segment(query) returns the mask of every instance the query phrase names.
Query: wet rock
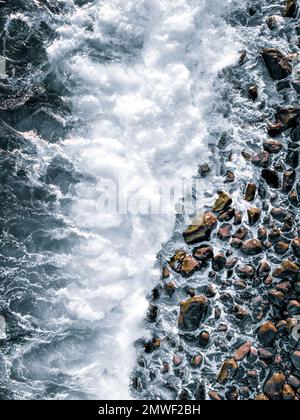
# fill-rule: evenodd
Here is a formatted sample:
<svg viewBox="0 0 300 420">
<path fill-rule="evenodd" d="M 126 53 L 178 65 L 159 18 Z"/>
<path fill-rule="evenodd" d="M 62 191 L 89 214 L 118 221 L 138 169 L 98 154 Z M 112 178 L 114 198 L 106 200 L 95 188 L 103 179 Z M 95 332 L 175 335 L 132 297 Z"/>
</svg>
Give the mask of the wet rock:
<svg viewBox="0 0 300 420">
<path fill-rule="evenodd" d="M 258 334 L 258 338 L 261 343 L 265 346 L 271 346 L 274 342 L 276 338 L 277 332 L 277 330 L 273 322 L 269 321 L 262 325 L 259 329 Z"/>
<path fill-rule="evenodd" d="M 253 399 L 256 401 L 269 401 L 269 398 L 264 394 L 259 394 Z"/>
<path fill-rule="evenodd" d="M 249 316 L 249 314 L 246 309 L 239 305 L 235 305 L 233 308 L 233 313 L 235 317 L 239 320 L 243 320 Z"/>
<path fill-rule="evenodd" d="M 274 248 L 275 252 L 279 255 L 283 255 L 287 253 L 289 249 L 289 245 L 287 243 L 279 241 L 280 242 L 277 242 Z"/>
<path fill-rule="evenodd" d="M 234 172 L 230 171 L 227 171 L 227 172 L 224 182 L 227 183 L 231 183 L 235 182 L 236 177 L 235 176 Z"/>
<path fill-rule="evenodd" d="M 195 392 L 194 394 L 195 400 L 202 401 L 206 400 L 206 387 L 204 382 L 199 382 Z"/>
<path fill-rule="evenodd" d="M 265 48 L 262 52 L 262 56 L 271 76 L 275 80 L 280 80 L 284 79 L 289 76 L 292 72 L 292 68 L 287 58 L 278 50 L 274 48 Z"/>
<path fill-rule="evenodd" d="M 287 212 L 281 208 L 272 208 L 271 213 L 270 213 L 273 218 L 278 221 L 283 222 L 287 216 Z"/>
<path fill-rule="evenodd" d="M 233 238 L 230 243 L 231 247 L 235 249 L 240 249 L 242 247 L 243 241 L 237 238 Z"/>
<path fill-rule="evenodd" d="M 170 276 L 170 272 L 168 268 L 166 267 L 164 267 L 162 271 L 162 278 L 165 279 L 169 278 Z"/>
<path fill-rule="evenodd" d="M 300 204 L 298 195 L 296 191 L 292 191 L 290 195 L 289 196 L 289 201 L 294 207 L 298 207 L 299 205 Z"/>
<path fill-rule="evenodd" d="M 271 230 L 268 235 L 268 238 L 271 244 L 272 244 L 278 241 L 280 238 L 282 234 L 281 230 L 276 228 L 272 230 Z"/>
<path fill-rule="evenodd" d="M 288 305 L 287 310 L 290 316 L 296 316 L 300 315 L 300 302 L 296 300 L 291 300 Z"/>
<path fill-rule="evenodd" d="M 218 220 L 221 222 L 227 222 L 234 218 L 235 214 L 235 210 L 232 208 L 230 208 L 220 214 L 218 217 Z"/>
<path fill-rule="evenodd" d="M 234 386 L 233 386 L 229 388 L 225 395 L 226 395 L 226 399 L 230 401 L 235 401 L 239 399 L 240 394 L 238 388 Z"/>
<path fill-rule="evenodd" d="M 300 371 L 300 351 L 297 351 L 293 353 L 291 358 L 293 365 L 294 366 L 296 370 Z"/>
<path fill-rule="evenodd" d="M 298 237 L 299 238 L 294 238 L 291 244 L 294 254 L 298 257 L 300 257 L 300 238 Z"/>
<path fill-rule="evenodd" d="M 282 24 L 284 20 L 282 16 L 274 15 L 272 16 L 268 16 L 266 20 L 266 22 L 268 26 L 271 30 L 276 30 Z"/>
<path fill-rule="evenodd" d="M 180 274 L 184 277 L 189 277 L 193 275 L 195 271 L 199 269 L 201 266 L 199 262 L 193 256 L 189 255 L 184 251 L 180 250 L 176 252 L 176 253 L 171 259 L 169 262 L 170 267 L 176 272 Z"/>
<path fill-rule="evenodd" d="M 275 137 L 279 135 L 283 132 L 291 128 L 295 128 L 297 126 L 299 119 L 299 113 L 300 115 L 299 109 L 291 107 L 287 108 L 285 108 L 280 110 L 275 114 L 275 118 L 276 120 L 274 124 L 270 124 L 268 127 L 268 132 L 271 137 Z"/>
<path fill-rule="evenodd" d="M 253 240 L 248 240 L 243 243 L 242 248 L 241 248 L 243 253 L 248 256 L 254 256 L 262 253 L 263 252 L 263 248 L 261 243 L 260 241 L 256 239 L 251 239 Z"/>
<path fill-rule="evenodd" d="M 290 166 L 295 169 L 299 166 L 299 151 L 295 150 L 293 150 L 289 149 L 287 155 L 286 159 L 286 163 Z"/>
<path fill-rule="evenodd" d="M 264 278 L 268 277 L 271 271 L 271 267 L 269 263 L 266 261 L 262 261 L 259 266 L 257 272 L 259 278 Z"/>
<path fill-rule="evenodd" d="M 295 279 L 298 277 L 299 271 L 300 269 L 298 265 L 293 262 L 289 260 L 286 260 L 282 262 L 281 266 L 280 266 L 274 271 L 273 276 L 277 278 L 289 278 Z"/>
<path fill-rule="evenodd" d="M 266 238 L 267 240 L 267 229 L 263 227 L 260 227 L 258 230 L 258 235 L 257 235 L 259 240 L 264 241 Z"/>
<path fill-rule="evenodd" d="M 241 212 L 237 211 L 235 211 L 234 225 L 236 225 L 236 226 L 241 224 L 243 219 L 243 216 Z"/>
<path fill-rule="evenodd" d="M 211 400 L 216 401 L 221 401 L 224 399 L 215 391 L 210 391 L 208 394 Z"/>
<path fill-rule="evenodd" d="M 216 200 L 214 205 L 213 208 L 213 212 L 220 212 L 224 210 L 232 204 L 232 200 L 231 195 L 224 191 L 221 191 L 220 190 L 218 199 Z"/>
<path fill-rule="evenodd" d="M 253 100 L 254 101 L 256 101 L 258 97 L 258 89 L 257 85 L 254 85 L 250 87 L 248 91 L 249 98 Z"/>
<path fill-rule="evenodd" d="M 180 313 L 178 323 L 179 328 L 184 331 L 194 331 L 199 328 L 200 324 L 205 317 L 207 309 L 207 298 L 201 294 L 200 296 L 196 296 L 180 303 Z"/>
<path fill-rule="evenodd" d="M 289 171 L 285 171 L 283 175 L 283 188 L 282 186 L 283 192 L 288 193 L 292 191 L 294 184 L 296 180 L 296 172 L 293 170 L 287 170 Z"/>
<path fill-rule="evenodd" d="M 286 0 L 286 3 L 282 13 L 284 17 L 291 18 L 295 18 L 297 14 L 297 0 Z"/>
<path fill-rule="evenodd" d="M 201 366 L 201 365 L 203 361 L 203 356 L 200 354 L 193 356 L 191 360 L 191 363 L 193 367 L 197 367 Z"/>
<path fill-rule="evenodd" d="M 250 182 L 247 186 L 245 196 L 245 200 L 250 202 L 254 200 L 256 194 L 257 188 L 255 184 L 251 183 Z"/>
<path fill-rule="evenodd" d="M 210 166 L 206 163 L 207 164 L 200 165 L 199 170 L 199 175 L 203 178 L 205 178 L 210 174 L 211 170 Z"/>
<path fill-rule="evenodd" d="M 162 369 L 162 373 L 165 374 L 169 372 L 170 370 L 170 365 L 166 362 L 164 362 L 163 365 Z"/>
<path fill-rule="evenodd" d="M 156 322 L 158 314 L 158 307 L 155 305 L 150 305 L 148 309 L 147 317 L 147 321 L 151 323 L 152 323 Z"/>
<path fill-rule="evenodd" d="M 183 234 L 185 240 L 187 244 L 194 244 L 200 242 L 209 241 L 212 230 L 214 229 L 217 223 L 217 219 L 215 215 L 211 212 L 207 212 L 195 219 L 194 219 L 192 223 Z"/>
<path fill-rule="evenodd" d="M 272 304 L 280 308 L 285 304 L 285 295 L 281 291 L 275 290 L 273 290 L 269 292 L 269 298 Z"/>
<path fill-rule="evenodd" d="M 263 151 L 257 154 L 252 157 L 252 161 L 253 165 L 258 166 L 256 167 L 268 168 L 270 164 L 270 156 L 269 152 L 265 151 Z"/>
<path fill-rule="evenodd" d="M 282 395 L 283 387 L 285 383 L 286 379 L 285 375 L 282 373 L 273 373 L 267 381 L 264 387 L 264 391 L 267 396 L 273 400 L 280 400 Z"/>
<path fill-rule="evenodd" d="M 291 386 L 287 384 L 286 383 L 283 387 L 282 394 L 283 400 L 294 400 L 295 398 L 295 393 Z"/>
<path fill-rule="evenodd" d="M 217 233 L 218 238 L 223 241 L 229 240 L 231 236 L 231 233 L 232 225 L 228 224 L 222 224 L 219 229 Z"/>
<path fill-rule="evenodd" d="M 294 129 L 293 129 L 291 133 L 291 137 L 292 141 L 296 143 L 300 141 L 300 125 L 299 125 Z"/>
<path fill-rule="evenodd" d="M 193 250 L 193 256 L 198 260 L 202 262 L 205 262 L 212 259 L 214 255 L 214 252 L 212 247 L 208 245 L 203 245 L 199 247 L 198 247 Z"/>
<path fill-rule="evenodd" d="M 294 389 L 300 388 L 300 378 L 296 376 L 291 375 L 291 376 L 288 377 L 287 383 L 294 388 L 296 388 Z M 298 370 L 300 370 L 299 368 Z"/>
<path fill-rule="evenodd" d="M 209 345 L 210 341 L 210 336 L 209 332 L 205 331 L 203 331 L 199 334 L 198 341 L 199 345 L 201 348 L 205 348 Z"/>
<path fill-rule="evenodd" d="M 256 362 L 258 358 L 259 357 L 258 352 L 254 347 L 251 347 L 250 351 L 247 358 L 247 362 L 252 364 Z"/>
<path fill-rule="evenodd" d="M 161 340 L 158 338 L 154 337 L 152 340 L 152 341 L 147 342 L 144 347 L 146 353 L 151 353 L 160 348 L 161 344 Z"/>
<path fill-rule="evenodd" d="M 280 188 L 280 181 L 278 173 L 276 171 L 268 169 L 264 169 L 262 172 L 262 178 L 265 180 L 269 187 L 276 189 Z"/>
<path fill-rule="evenodd" d="M 225 383 L 235 375 L 237 370 L 238 370 L 238 366 L 237 362 L 233 359 L 228 359 L 227 361 L 226 359 L 222 365 L 220 372 L 218 376 L 218 381 L 221 383 Z"/>
<path fill-rule="evenodd" d="M 254 277 L 255 273 L 255 268 L 250 265 L 240 265 L 242 266 L 238 266 L 236 270 L 237 275 L 242 279 L 251 279 Z"/>
<path fill-rule="evenodd" d="M 257 208 L 251 208 L 247 210 L 249 223 L 252 227 L 253 226 L 259 221 L 261 214 L 261 210 Z"/>
<path fill-rule="evenodd" d="M 213 260 L 212 267 L 214 271 L 218 272 L 224 269 L 226 265 L 226 258 L 224 254 L 222 253 L 218 253 L 214 258 Z"/>
<path fill-rule="evenodd" d="M 176 288 L 176 286 L 174 282 L 167 282 L 169 283 L 165 284 L 164 288 L 166 293 L 169 297 L 172 297 L 175 292 Z"/>
<path fill-rule="evenodd" d="M 247 342 L 237 349 L 234 355 L 234 359 L 237 361 L 241 361 L 245 359 L 248 355 L 251 349 L 252 343 L 249 341 L 247 341 Z"/>
<path fill-rule="evenodd" d="M 263 146 L 266 151 L 272 154 L 275 154 L 280 153 L 283 147 L 282 143 L 278 141 L 274 140 L 266 140 L 265 142 L 264 140 Z"/>
<path fill-rule="evenodd" d="M 182 361 L 182 357 L 178 355 L 174 355 L 173 358 L 173 365 L 177 367 L 177 366 L 181 365 Z"/>
<path fill-rule="evenodd" d="M 235 266 L 237 264 L 238 260 L 237 258 L 230 258 L 232 259 L 228 259 L 226 262 L 226 264 L 225 268 L 229 270 L 232 270 Z"/>
<path fill-rule="evenodd" d="M 231 236 L 234 238 L 241 239 L 241 240 L 245 239 L 249 232 L 247 228 L 243 227 L 242 227 L 238 229 L 237 229 L 235 233 Z"/>
</svg>

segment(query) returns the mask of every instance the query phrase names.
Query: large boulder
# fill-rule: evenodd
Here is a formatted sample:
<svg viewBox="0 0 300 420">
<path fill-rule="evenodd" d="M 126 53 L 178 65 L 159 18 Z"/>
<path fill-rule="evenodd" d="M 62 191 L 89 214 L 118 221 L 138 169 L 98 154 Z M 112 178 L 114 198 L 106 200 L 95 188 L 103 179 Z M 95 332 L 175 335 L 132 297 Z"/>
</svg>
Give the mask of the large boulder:
<svg viewBox="0 0 300 420">
<path fill-rule="evenodd" d="M 201 323 L 204 319 L 206 314 L 208 304 L 207 299 L 204 295 L 199 295 L 201 296 L 196 296 L 189 299 L 180 303 L 180 313 L 178 323 L 179 328 L 184 331 L 194 331 L 198 329 Z"/>
<path fill-rule="evenodd" d="M 262 56 L 271 76 L 275 80 L 280 80 L 284 79 L 289 76 L 292 72 L 292 67 L 289 62 L 287 58 L 278 50 L 274 48 L 266 48 L 262 50 Z"/>
<path fill-rule="evenodd" d="M 187 228 L 183 234 L 185 240 L 187 244 L 193 244 L 202 242 L 209 241 L 211 233 L 217 223 L 217 218 L 214 214 L 210 212 L 206 212 L 193 220 L 191 225 Z"/>
</svg>

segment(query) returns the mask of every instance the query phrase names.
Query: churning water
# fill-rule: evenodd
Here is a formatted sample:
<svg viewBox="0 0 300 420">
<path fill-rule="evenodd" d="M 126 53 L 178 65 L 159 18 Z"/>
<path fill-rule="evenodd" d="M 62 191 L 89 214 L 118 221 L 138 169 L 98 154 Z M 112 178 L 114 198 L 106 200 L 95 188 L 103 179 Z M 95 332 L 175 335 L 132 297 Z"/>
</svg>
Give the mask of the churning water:
<svg viewBox="0 0 300 420">
<path fill-rule="evenodd" d="M 130 399 L 130 377 L 135 361 L 134 341 L 144 335 L 143 322 L 147 306 L 146 296 L 159 275 L 155 267 L 156 256 L 164 242 L 171 236 L 175 218 L 171 211 L 161 214 L 149 214 L 145 211 L 104 209 L 102 204 L 104 194 L 108 202 L 125 202 L 129 196 L 135 203 L 158 203 L 158 188 L 162 185 L 177 186 L 183 178 L 190 179 L 197 173 L 198 166 L 209 158 L 208 129 L 218 118 L 215 105 L 219 98 L 215 81 L 220 70 L 237 60 L 240 47 L 234 29 L 223 20 L 233 2 L 229 0 L 172 0 L 18 1 L 0 2 L 1 54 L 7 61 L 7 78 L 0 81 L 1 95 L 0 200 L 1 254 L 0 313 L 6 319 L 6 333 L 0 337 L 0 394 L 3 399 L 55 399 L 77 398 Z"/>
</svg>

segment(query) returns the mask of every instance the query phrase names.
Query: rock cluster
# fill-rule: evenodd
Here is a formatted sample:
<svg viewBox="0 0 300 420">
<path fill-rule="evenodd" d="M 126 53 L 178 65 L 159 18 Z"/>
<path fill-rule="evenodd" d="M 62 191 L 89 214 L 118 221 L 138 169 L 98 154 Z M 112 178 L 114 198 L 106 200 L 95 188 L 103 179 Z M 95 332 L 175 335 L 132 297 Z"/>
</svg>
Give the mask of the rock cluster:
<svg viewBox="0 0 300 420">
<path fill-rule="evenodd" d="M 241 399 L 266 400 L 298 400 L 300 396 L 300 334 L 297 330 L 300 313 L 300 253 L 299 204 L 300 184 L 297 174 L 300 146 L 300 109 L 287 99 L 297 95 L 291 84 L 292 68 L 290 56 L 275 47 L 278 27 L 287 27 L 289 31 L 296 26 L 295 17 L 298 13 L 297 0 L 286 0 L 283 10 L 279 7 L 277 16 L 264 16 L 265 12 L 252 10 L 250 16 L 261 16 L 261 22 L 274 38 L 274 47 L 267 45 L 255 59 L 261 62 L 261 75 L 282 97 L 279 104 L 269 114 L 273 119 L 264 119 L 261 142 L 249 142 L 247 150 L 229 150 L 228 156 L 236 155 L 247 169 L 244 174 L 235 172 L 230 157 L 227 171 L 222 172 L 223 182 L 211 203 L 206 203 L 206 210 L 197 215 L 183 232 L 182 248 L 175 249 L 168 258 L 162 258 L 163 274 L 162 279 L 163 285 L 157 287 L 158 293 L 152 304 L 169 308 L 157 319 L 154 337 L 160 332 L 160 345 L 150 343 L 151 354 L 158 352 L 155 360 L 157 371 L 165 371 L 165 365 L 173 364 L 174 368 L 163 375 L 164 380 L 153 371 L 153 377 L 158 378 L 156 384 L 172 390 L 172 397 L 186 399 L 209 398 L 213 400 L 234 400 Z M 267 90 L 262 100 L 259 80 L 254 80 L 247 87 L 249 107 L 257 112 L 266 106 Z M 235 71 L 242 81 L 247 67 L 247 52 L 243 52 Z M 202 168 L 200 176 L 210 177 L 214 169 L 210 166 Z M 290 46 L 293 53 L 300 45 Z M 255 123 L 261 129 L 261 119 Z M 199 383 L 199 369 L 203 382 Z"/>
</svg>

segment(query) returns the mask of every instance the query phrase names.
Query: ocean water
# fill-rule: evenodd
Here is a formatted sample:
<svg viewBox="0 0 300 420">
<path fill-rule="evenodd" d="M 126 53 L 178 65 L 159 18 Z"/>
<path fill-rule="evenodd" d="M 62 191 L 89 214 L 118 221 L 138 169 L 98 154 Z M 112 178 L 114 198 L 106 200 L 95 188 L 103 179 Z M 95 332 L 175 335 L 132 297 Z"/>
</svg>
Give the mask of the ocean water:
<svg viewBox="0 0 300 420">
<path fill-rule="evenodd" d="M 48 1 L 1 3 L 1 55 L 7 59 L 7 79 L 1 81 L 1 157 L 1 186 L 0 315 L 6 317 L 5 339 L 0 338 L 0 395 L 2 399 L 131 399 L 130 380 L 136 357 L 134 341 L 149 334 L 143 327 L 147 307 L 147 296 L 160 275 L 155 261 L 162 244 L 172 236 L 176 219 L 173 205 L 149 215 L 149 204 L 156 208 L 160 201 L 159 187 L 180 185 L 182 179 L 192 179 L 197 173 L 199 164 L 211 159 L 211 125 L 227 125 L 218 114 L 219 92 L 217 78 L 222 69 L 238 61 L 241 47 L 238 34 L 225 18 L 237 2 L 227 0 L 179 0 L 138 0 Z M 124 206 L 129 197 L 129 210 Z"/>
</svg>

